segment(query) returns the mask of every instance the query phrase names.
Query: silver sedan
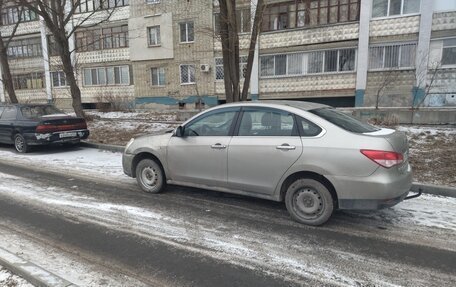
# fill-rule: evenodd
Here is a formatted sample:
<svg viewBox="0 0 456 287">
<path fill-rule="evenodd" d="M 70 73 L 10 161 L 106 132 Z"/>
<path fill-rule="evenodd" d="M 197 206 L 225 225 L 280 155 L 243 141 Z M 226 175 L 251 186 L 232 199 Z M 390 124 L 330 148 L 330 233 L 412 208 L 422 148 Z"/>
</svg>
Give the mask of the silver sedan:
<svg viewBox="0 0 456 287">
<path fill-rule="evenodd" d="M 321 225 L 329 219 L 335 209 L 373 210 L 393 206 L 406 198 L 411 186 L 412 173 L 408 160 L 408 144 L 405 134 L 391 129 L 381 129 L 361 122 L 328 106 L 303 102 L 269 101 L 221 105 L 198 114 L 174 130 L 161 135 L 147 135 L 133 139 L 127 144 L 123 157 L 123 169 L 126 174 L 137 179 L 139 185 L 145 192 L 158 193 L 169 184 L 188 186 L 257 197 L 277 201 L 284 201 L 291 217 L 299 222 L 311 225 Z"/>
</svg>

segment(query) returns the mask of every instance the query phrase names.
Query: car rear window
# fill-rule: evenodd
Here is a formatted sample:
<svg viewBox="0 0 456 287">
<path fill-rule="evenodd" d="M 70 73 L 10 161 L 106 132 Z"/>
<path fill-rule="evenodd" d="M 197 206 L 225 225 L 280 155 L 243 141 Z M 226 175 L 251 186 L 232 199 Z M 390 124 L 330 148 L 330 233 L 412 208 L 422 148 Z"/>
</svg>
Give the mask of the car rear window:
<svg viewBox="0 0 456 287">
<path fill-rule="evenodd" d="M 57 114 L 64 114 L 64 113 L 53 106 L 29 106 L 25 107 L 21 107 L 21 112 L 23 117 L 29 119 L 35 119 L 39 118 L 43 116 Z"/>
<path fill-rule="evenodd" d="M 319 116 L 332 123 L 348 131 L 356 133 L 364 133 L 377 131 L 380 129 L 368 124 L 360 121 L 346 114 L 341 112 L 334 109 L 326 108 L 319 109 L 311 110 L 309 112 Z"/>
</svg>

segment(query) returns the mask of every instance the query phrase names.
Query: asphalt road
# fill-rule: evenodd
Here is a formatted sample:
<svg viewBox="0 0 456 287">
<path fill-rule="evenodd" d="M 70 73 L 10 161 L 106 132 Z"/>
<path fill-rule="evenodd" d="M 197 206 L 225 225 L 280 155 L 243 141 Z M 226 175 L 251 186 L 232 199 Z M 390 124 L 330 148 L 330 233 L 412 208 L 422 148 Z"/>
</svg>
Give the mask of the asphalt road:
<svg viewBox="0 0 456 287">
<path fill-rule="evenodd" d="M 456 253 L 455 232 L 451 230 L 397 226 L 386 220 L 368 216 L 362 213 L 337 212 L 327 225 L 318 228 L 301 225 L 291 221 L 283 205 L 279 203 L 188 188 L 171 187 L 163 194 L 153 195 L 140 192 L 134 185 L 130 186 L 68 174 L 51 172 L 0 162 L 0 173 L 11 175 L 15 182 L 26 181 L 30 191 L 36 191 L 37 197 L 27 198 L 24 194 L 0 192 L 0 224 L 40 239 L 50 246 L 57 247 L 85 258 L 151 286 L 319 286 L 339 285 L 378 286 L 394 284 L 407 286 L 452 286 L 456 280 Z M 69 203 L 52 206 L 40 203 L 40 191 L 44 199 L 47 195 L 45 190 L 52 190 L 52 196 L 65 198 L 70 194 L 75 196 L 67 201 L 90 200 L 99 206 L 106 203 L 110 206 L 105 213 L 88 208 L 86 203 L 73 206 Z M 132 210 L 157 212 L 153 215 L 130 217 L 126 213 Z M 130 210 L 118 210 L 122 206 L 129 206 Z"/>
</svg>

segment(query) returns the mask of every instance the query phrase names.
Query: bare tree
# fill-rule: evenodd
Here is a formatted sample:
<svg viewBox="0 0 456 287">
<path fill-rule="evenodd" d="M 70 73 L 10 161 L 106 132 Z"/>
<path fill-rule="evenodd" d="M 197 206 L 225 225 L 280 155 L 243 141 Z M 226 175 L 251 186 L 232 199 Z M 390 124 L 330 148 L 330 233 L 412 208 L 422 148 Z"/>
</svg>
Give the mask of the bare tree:
<svg viewBox="0 0 456 287">
<path fill-rule="evenodd" d="M 27 0 L 15 0 L 21 5 L 34 12 L 41 17 L 49 31 L 51 32 L 55 42 L 56 51 L 60 58 L 65 76 L 70 89 L 72 100 L 72 106 L 77 116 L 84 117 L 82 106 L 81 93 L 80 89 L 78 85 L 74 66 L 72 60 L 72 51 L 69 40 L 77 30 L 82 27 L 86 28 L 96 26 L 105 22 L 109 21 L 117 6 L 120 0 L 116 0 L 112 8 L 107 4 L 113 1 L 105 0 L 99 0 L 99 7 L 95 7 L 92 11 L 76 15 L 83 5 L 86 5 L 86 1 L 80 0 L 43 0 L 39 1 Z M 77 17 L 77 21 L 73 20 Z"/>
<path fill-rule="evenodd" d="M 14 87 L 13 80 L 11 73 L 11 71 L 8 60 L 8 48 L 12 40 L 15 35 L 19 25 L 22 21 L 23 17 L 23 12 L 24 12 L 22 7 L 17 9 L 18 16 L 17 14 L 17 21 L 14 25 L 10 34 L 5 37 L 2 34 L 0 29 L 0 63 L 2 70 L 2 81 L 7 92 L 11 103 L 18 103 L 18 101 Z M 2 11 L 5 5 L 5 2 L 9 1 L 0 0 L 0 11 Z M 5 19 L 1 19 L 1 25 L 3 28 Z"/>
<path fill-rule="evenodd" d="M 225 91 L 227 102 L 236 102 L 241 100 L 246 101 L 249 88 L 251 75 L 255 53 L 255 48 L 265 8 L 264 0 L 258 0 L 252 30 L 249 48 L 249 52 L 247 62 L 247 67 L 244 73 L 244 83 L 241 95 L 240 81 L 241 77 L 239 59 L 240 61 L 238 27 L 236 12 L 236 0 L 219 0 L 220 12 L 219 23 L 222 48 Z"/>
<path fill-rule="evenodd" d="M 376 98 L 375 109 L 378 110 L 380 101 L 384 94 L 386 89 L 390 88 L 398 79 L 397 71 L 392 69 L 391 69 L 382 73 L 381 81 L 380 82 L 377 88 L 376 94 Z"/>
</svg>

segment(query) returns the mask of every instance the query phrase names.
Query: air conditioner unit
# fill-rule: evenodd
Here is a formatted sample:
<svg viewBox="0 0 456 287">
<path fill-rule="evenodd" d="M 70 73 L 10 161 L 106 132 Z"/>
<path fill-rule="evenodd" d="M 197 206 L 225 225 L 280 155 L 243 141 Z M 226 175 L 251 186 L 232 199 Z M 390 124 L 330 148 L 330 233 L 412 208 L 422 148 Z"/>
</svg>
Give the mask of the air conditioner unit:
<svg viewBox="0 0 456 287">
<path fill-rule="evenodd" d="M 201 64 L 200 67 L 201 72 L 209 72 L 210 70 L 210 65 L 206 64 Z"/>
</svg>

